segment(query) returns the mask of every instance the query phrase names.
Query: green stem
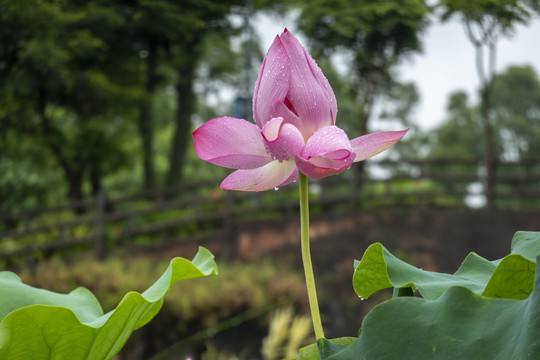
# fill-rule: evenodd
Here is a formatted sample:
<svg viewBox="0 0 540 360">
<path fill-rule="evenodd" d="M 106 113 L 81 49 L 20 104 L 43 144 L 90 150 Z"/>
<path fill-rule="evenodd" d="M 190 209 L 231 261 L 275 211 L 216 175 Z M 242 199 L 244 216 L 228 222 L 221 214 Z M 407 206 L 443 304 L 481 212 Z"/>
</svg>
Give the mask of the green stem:
<svg viewBox="0 0 540 360">
<path fill-rule="evenodd" d="M 325 337 L 324 336 L 316 292 L 315 281 L 311 259 L 310 250 L 309 225 L 309 212 L 308 189 L 308 184 L 307 177 L 301 173 L 299 175 L 299 190 L 300 206 L 301 228 L 301 249 L 307 289 L 312 319 L 315 335 L 317 340 Z"/>
</svg>

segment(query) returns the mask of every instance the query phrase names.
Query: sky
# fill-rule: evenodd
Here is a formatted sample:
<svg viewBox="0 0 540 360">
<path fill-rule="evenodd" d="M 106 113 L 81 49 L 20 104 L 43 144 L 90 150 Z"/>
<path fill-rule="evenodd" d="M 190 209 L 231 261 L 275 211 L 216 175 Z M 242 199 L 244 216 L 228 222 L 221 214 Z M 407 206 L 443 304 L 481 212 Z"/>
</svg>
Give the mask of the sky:
<svg viewBox="0 0 540 360">
<path fill-rule="evenodd" d="M 444 119 L 447 100 L 450 93 L 457 90 L 463 90 L 476 100 L 479 81 L 475 65 L 475 51 L 473 46 L 466 37 L 461 24 L 458 20 L 452 20 L 444 24 L 434 21 L 422 36 L 423 46 L 423 52 L 404 62 L 398 69 L 400 80 L 415 83 L 422 98 L 416 112 L 417 123 L 424 130 L 432 129 L 441 123 Z M 534 19 L 527 27 L 519 26 L 511 38 L 503 38 L 498 43 L 496 72 L 502 71 L 510 65 L 532 65 L 540 76 L 540 19 Z M 256 31 L 262 39 L 262 49 L 268 49 L 275 36 L 287 27 L 294 33 L 293 19 L 263 16 L 259 15 L 253 23 Z M 307 42 L 302 37 L 298 36 L 303 45 L 307 47 Z"/>
</svg>

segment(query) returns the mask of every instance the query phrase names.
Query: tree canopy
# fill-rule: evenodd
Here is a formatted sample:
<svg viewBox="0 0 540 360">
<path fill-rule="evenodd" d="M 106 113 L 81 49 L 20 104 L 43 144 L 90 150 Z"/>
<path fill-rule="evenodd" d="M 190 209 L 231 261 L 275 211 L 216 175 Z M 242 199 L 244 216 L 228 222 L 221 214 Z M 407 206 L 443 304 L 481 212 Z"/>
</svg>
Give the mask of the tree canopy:
<svg viewBox="0 0 540 360">
<path fill-rule="evenodd" d="M 355 97 L 361 110 L 361 114 L 358 120 L 360 133 L 366 133 L 368 120 L 371 116 L 375 100 L 392 81 L 394 67 L 408 56 L 421 50 L 421 34 L 428 24 L 429 9 L 423 0 L 409 0 L 397 2 L 391 1 L 384 2 L 373 0 L 358 2 L 347 0 L 334 0 L 330 1 L 316 0 L 308 3 L 301 2 L 297 5 L 301 12 L 298 19 L 300 30 L 307 35 L 314 50 L 329 53 L 341 51 L 348 62 L 348 74 L 354 80 Z"/>
<path fill-rule="evenodd" d="M 540 80 L 532 67 L 526 66 L 510 66 L 495 78 L 492 93 L 493 104 L 492 109 L 492 117 L 494 121 L 495 157 L 497 162 L 508 161 L 525 161 L 537 158 L 540 149 L 538 139 L 540 135 Z M 448 158 L 477 160 L 484 156 L 486 150 L 482 141 L 483 131 L 482 125 L 480 120 L 482 107 L 481 102 L 474 104 L 465 92 L 458 91 L 450 95 L 447 110 L 447 117 L 444 123 L 433 131 L 430 138 L 430 149 L 428 157 L 432 159 L 450 159 Z M 444 172 L 467 174 L 475 176 L 482 171 L 476 166 L 460 166 L 451 164 L 443 168 Z M 520 169 L 514 168 L 510 176 L 516 176 L 520 175 Z M 429 171 L 439 171 L 441 168 L 433 168 Z M 503 175 L 502 168 L 497 173 Z"/>
<path fill-rule="evenodd" d="M 540 11 L 540 0 L 481 0 L 475 1 L 453 0 L 441 0 L 438 5 L 442 10 L 442 16 L 443 21 L 455 15 L 460 17 L 464 25 L 467 37 L 475 48 L 477 73 L 480 81 L 481 109 L 481 121 L 483 126 L 485 150 L 484 154 L 486 166 L 486 185 L 485 189 L 488 207 L 492 206 L 494 200 L 495 176 L 496 142 L 493 126 L 493 119 L 491 118 L 493 82 L 495 76 L 496 54 L 496 46 L 501 36 L 509 36 L 518 24 L 527 24 L 533 15 Z M 487 60 L 484 55 L 487 50 Z"/>
<path fill-rule="evenodd" d="M 21 202 L 10 189 L 47 189 L 66 192 L 69 200 L 82 200 L 86 194 L 99 192 L 106 178 L 124 170 L 132 171 L 132 180 L 140 178 L 132 170 L 142 169 L 144 187 L 150 188 L 164 184 L 165 173 L 156 176 L 153 162 L 156 155 L 154 147 L 155 127 L 176 129 L 169 141 L 167 160 L 170 184 L 179 181 L 185 152 L 190 142 L 191 118 L 197 106 L 194 84 L 205 62 L 213 77 L 224 72 L 237 72 L 239 68 L 230 66 L 236 57 L 230 55 L 228 61 L 216 66 L 215 61 L 223 51 L 231 55 L 229 40 L 236 32 L 229 15 L 245 3 L 239 0 L 221 1 L 114 1 L 0 0 L 0 125 L 2 129 L 0 168 L 10 168 L 8 179 L 2 180 L 0 193 L 11 199 L 3 204 L 16 204 Z M 156 105 L 154 97 L 164 89 L 173 89 L 176 115 L 166 120 L 154 118 L 164 114 Z M 212 46 L 205 39 L 210 36 L 224 46 Z M 41 168 L 48 176 L 35 177 Z M 131 180 L 131 189 L 139 182 Z M 34 199 L 47 197 L 34 195 Z"/>
<path fill-rule="evenodd" d="M 413 110 L 420 98 L 413 84 L 400 84 L 395 73 L 396 65 L 422 48 L 421 35 L 428 25 L 429 7 L 421 0 L 387 1 L 315 0 L 309 3 L 286 0 L 277 2 L 233 0 L 222 1 L 174 0 L 83 1 L 77 0 L 0 0 L 0 169 L 4 174 L 0 180 L 1 212 L 61 202 L 64 196 L 71 200 L 81 200 L 106 188 L 124 191 L 178 184 L 184 174 L 212 174 L 201 165 L 189 164 L 192 123 L 232 113 L 232 104 L 218 101 L 223 89 L 246 98 L 248 72 L 252 70 L 250 56 L 263 58 L 254 38 L 246 38 L 246 23 L 252 16 L 249 4 L 256 10 L 281 9 L 286 4 L 298 10 L 298 27 L 309 38 L 310 50 L 331 82 L 339 102 L 339 121 L 353 137 L 368 131 L 368 122 L 378 99 L 385 106 L 380 118 L 414 129 Z M 493 120 L 501 146 L 497 145 L 497 154 L 522 158 L 538 150 L 536 130 L 526 130 L 538 120 L 538 79 L 531 68 L 516 68 L 497 77 L 493 84 Z M 471 123 L 479 119 L 477 106 L 457 93 L 451 101 L 447 126 L 436 131 L 437 144 L 433 144 L 430 156 L 439 156 L 455 147 L 449 139 L 466 127 L 475 128 L 466 136 L 460 136 L 470 154 L 480 154 L 479 141 L 470 140 L 478 129 Z M 495 12 L 503 24 L 525 23 L 536 8 L 537 1 L 508 1 L 509 16 L 491 10 L 490 1 L 469 3 L 449 0 L 444 2 L 447 16 L 459 13 L 485 25 L 484 17 Z M 429 148 L 422 140 L 402 146 L 405 156 L 411 156 L 420 147 Z M 346 67 L 336 68 L 336 54 Z M 510 94 L 520 94 L 511 101 Z"/>
</svg>

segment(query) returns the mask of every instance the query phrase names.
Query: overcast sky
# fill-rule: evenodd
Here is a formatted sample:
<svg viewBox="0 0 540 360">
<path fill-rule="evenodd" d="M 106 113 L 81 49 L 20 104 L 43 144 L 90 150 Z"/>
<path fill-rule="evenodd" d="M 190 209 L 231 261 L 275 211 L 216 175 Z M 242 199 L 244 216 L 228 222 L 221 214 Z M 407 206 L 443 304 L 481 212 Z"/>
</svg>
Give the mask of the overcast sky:
<svg viewBox="0 0 540 360">
<path fill-rule="evenodd" d="M 459 21 L 455 20 L 444 24 L 434 22 L 423 35 L 424 53 L 415 56 L 400 67 L 399 71 L 402 81 L 415 81 L 421 96 L 421 102 L 418 108 L 417 115 L 418 123 L 425 129 L 429 129 L 440 123 L 444 118 L 446 103 L 449 94 L 454 91 L 460 89 L 467 91 L 471 96 L 476 96 L 479 82 L 475 66 L 474 48 L 465 36 L 462 26 Z M 536 72 L 540 75 L 540 20 L 536 19 L 526 27 L 518 27 L 513 37 L 509 39 L 504 38 L 498 43 L 497 62 L 497 71 L 502 71 L 510 65 L 518 65 L 529 64 L 533 66 Z M 262 40 L 262 47 L 266 51 L 277 34 L 287 27 L 294 32 L 292 19 L 258 16 L 253 23 Z M 300 38 L 301 43 L 307 46 L 304 39 Z"/>
</svg>

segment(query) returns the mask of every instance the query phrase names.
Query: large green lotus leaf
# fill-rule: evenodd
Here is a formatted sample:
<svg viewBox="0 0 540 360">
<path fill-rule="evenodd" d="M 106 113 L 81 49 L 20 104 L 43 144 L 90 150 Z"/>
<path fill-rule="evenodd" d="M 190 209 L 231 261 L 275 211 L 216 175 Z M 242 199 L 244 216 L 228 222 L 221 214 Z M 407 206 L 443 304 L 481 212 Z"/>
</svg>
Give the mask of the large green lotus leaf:
<svg viewBox="0 0 540 360">
<path fill-rule="evenodd" d="M 115 309 L 104 315 L 101 306 L 91 292 L 80 287 L 68 294 L 59 294 L 23 284 L 18 276 L 9 272 L 0 272 L 0 315 L 2 319 L 0 326 L 0 359 L 18 360 L 63 359 L 111 359 L 118 353 L 133 331 L 149 322 L 160 310 L 164 297 L 172 285 L 181 280 L 217 274 L 217 267 L 210 252 L 202 247 L 192 261 L 181 258 L 174 258 L 163 275 L 149 288 L 144 293 L 131 292 L 126 295 Z"/>
<path fill-rule="evenodd" d="M 536 232 L 519 231 L 515 235 L 512 241 L 511 254 L 518 254 L 526 258 L 531 261 L 535 261 L 535 260 L 540 253 L 540 232 Z"/>
<path fill-rule="evenodd" d="M 361 333 L 356 341 L 338 342 L 334 340 L 319 339 L 317 343 L 303 348 L 299 353 L 295 360 L 319 359 L 324 360 L 380 360 L 428 359 L 432 360 L 465 359 L 503 360 L 514 359 L 524 360 L 540 359 L 540 269 L 536 269 L 534 286 L 530 296 L 523 300 L 489 298 L 478 294 L 463 286 L 454 286 L 447 289 L 441 296 L 434 300 L 415 297 L 400 297 L 391 299 L 373 308 L 363 321 Z"/>
<path fill-rule="evenodd" d="M 362 331 L 357 341 L 350 345 L 325 355 L 322 360 L 355 360 L 359 359 L 372 360 L 433 359 L 437 360 L 458 359 L 487 359 L 491 360 L 526 359 L 540 359 L 540 269 L 536 270 L 534 290 L 526 300 L 520 300 L 489 298 L 479 295 L 467 288 L 460 286 L 449 287 L 442 296 L 435 300 L 412 297 L 400 297 L 389 300 L 375 307 L 365 318 L 362 325 Z M 321 350 L 327 342 L 319 340 L 318 346 Z"/>
<path fill-rule="evenodd" d="M 353 278 L 353 285 L 356 292 L 360 297 L 367 298 L 376 291 L 391 287 L 398 288 L 410 287 L 418 291 L 425 299 L 436 299 L 452 286 L 462 286 L 476 293 L 489 297 L 515 299 L 525 299 L 532 291 L 536 264 L 534 260 L 540 253 L 540 232 L 517 232 L 512 242 L 512 253 L 501 260 L 489 261 L 474 253 L 468 255 L 458 270 L 453 274 L 449 274 L 426 271 L 417 268 L 399 259 L 393 255 L 379 243 L 371 245 L 366 251 L 361 261 L 355 262 L 355 272 Z"/>
</svg>

